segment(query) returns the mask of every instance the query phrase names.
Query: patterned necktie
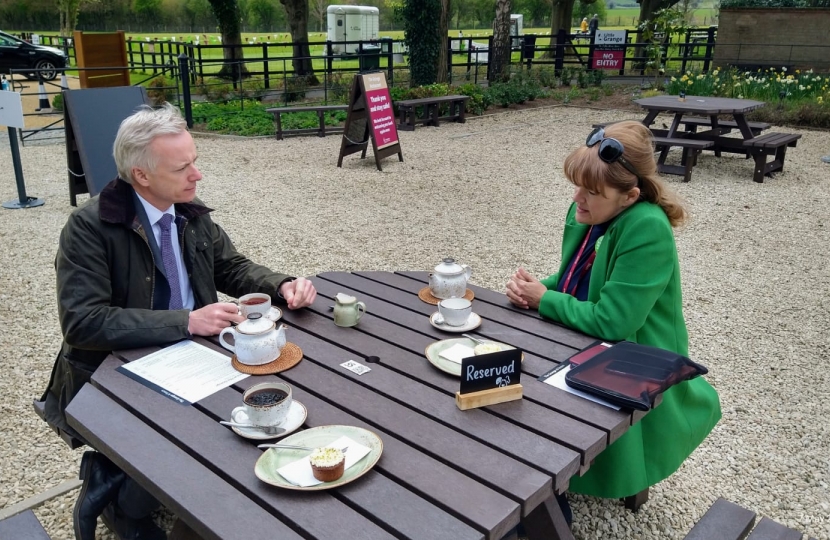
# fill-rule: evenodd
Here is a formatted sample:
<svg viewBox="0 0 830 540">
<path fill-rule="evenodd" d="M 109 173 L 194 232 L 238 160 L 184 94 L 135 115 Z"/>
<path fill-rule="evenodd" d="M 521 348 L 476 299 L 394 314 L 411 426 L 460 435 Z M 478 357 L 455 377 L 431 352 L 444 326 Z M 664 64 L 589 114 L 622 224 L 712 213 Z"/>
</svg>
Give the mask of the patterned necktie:
<svg viewBox="0 0 830 540">
<path fill-rule="evenodd" d="M 161 248 L 162 259 L 170 291 L 169 310 L 179 310 L 183 308 L 182 299 L 177 265 L 171 239 L 171 224 L 174 218 L 169 214 L 164 214 L 157 222 L 161 229 Z"/>
</svg>

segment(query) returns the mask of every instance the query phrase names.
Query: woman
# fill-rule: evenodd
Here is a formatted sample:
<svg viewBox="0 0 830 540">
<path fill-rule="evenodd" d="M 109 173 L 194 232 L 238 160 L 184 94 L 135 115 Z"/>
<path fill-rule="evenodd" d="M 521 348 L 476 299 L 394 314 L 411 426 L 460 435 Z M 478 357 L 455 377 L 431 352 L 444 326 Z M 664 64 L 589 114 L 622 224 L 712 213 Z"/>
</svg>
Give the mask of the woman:
<svg viewBox="0 0 830 540">
<path fill-rule="evenodd" d="M 564 162 L 564 174 L 575 186 L 573 201 L 568 213 L 562 243 L 562 261 L 558 272 L 540 281 L 520 267 L 506 287 L 509 300 L 519 307 L 538 309 L 541 315 L 581 332 L 609 341 L 627 340 L 688 355 L 688 335 L 682 311 L 680 269 L 672 230 L 686 219 L 686 210 L 658 177 L 650 130 L 638 122 L 628 121 L 593 130 L 584 145 L 570 154 Z M 636 494 L 673 474 L 722 417 L 717 392 L 701 377 L 671 387 L 663 396 L 662 403 L 598 456 L 585 476 L 571 478 L 570 491 L 599 497 L 618 498 Z"/>
<path fill-rule="evenodd" d="M 581 22 L 580 29 L 582 34 L 583 33 L 584 34 L 588 32 L 588 20 L 585 16 Z"/>
</svg>

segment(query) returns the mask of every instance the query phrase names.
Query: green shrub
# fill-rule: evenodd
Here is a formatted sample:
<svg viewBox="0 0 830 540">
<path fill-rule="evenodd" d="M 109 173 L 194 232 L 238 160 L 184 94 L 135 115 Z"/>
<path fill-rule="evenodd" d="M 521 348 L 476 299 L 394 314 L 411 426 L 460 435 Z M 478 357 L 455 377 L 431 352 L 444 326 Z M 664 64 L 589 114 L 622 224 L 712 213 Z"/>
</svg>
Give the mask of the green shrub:
<svg viewBox="0 0 830 540">
<path fill-rule="evenodd" d="M 466 110 L 480 116 L 492 104 L 491 97 L 481 86 L 473 83 L 467 83 L 453 89 L 453 92 L 457 94 L 469 96 L 471 98 L 467 103 Z"/>
<path fill-rule="evenodd" d="M 336 103 L 341 103 L 346 104 L 348 101 L 353 83 L 353 75 L 348 74 L 344 74 L 337 72 L 329 77 L 329 101 Z M 394 88 L 390 88 L 390 96 L 393 89 Z"/>
<path fill-rule="evenodd" d="M 283 129 L 310 129 L 319 127 L 319 122 L 317 114 L 313 112 L 300 112 L 296 113 L 288 113 L 280 115 Z M 324 114 L 324 121 L 326 125 L 337 125 L 345 121 L 347 113 L 343 111 L 333 111 Z"/>
<path fill-rule="evenodd" d="M 287 77 L 284 82 L 284 91 L 283 98 L 286 103 L 299 101 L 305 98 L 308 85 L 307 81 L 305 77 Z"/>
<path fill-rule="evenodd" d="M 601 95 L 601 90 L 597 87 L 590 87 L 585 90 L 585 93 L 589 101 L 593 102 L 599 100 Z"/>
<path fill-rule="evenodd" d="M 176 96 L 178 87 L 177 82 L 173 79 L 168 78 L 163 75 L 161 75 L 151 80 L 147 83 L 147 93 L 153 105 L 158 106 L 166 102 L 173 100 Z"/>
<path fill-rule="evenodd" d="M 193 108 L 194 124 L 203 125 L 209 131 L 220 133 L 250 136 L 263 135 L 270 135 L 274 133 L 274 123 L 273 116 L 265 111 L 266 106 L 256 101 L 246 100 L 221 104 L 217 103 L 194 103 Z"/>
<path fill-rule="evenodd" d="M 55 111 L 63 111 L 63 97 L 61 93 L 57 93 L 52 99 L 52 109 Z"/>
</svg>

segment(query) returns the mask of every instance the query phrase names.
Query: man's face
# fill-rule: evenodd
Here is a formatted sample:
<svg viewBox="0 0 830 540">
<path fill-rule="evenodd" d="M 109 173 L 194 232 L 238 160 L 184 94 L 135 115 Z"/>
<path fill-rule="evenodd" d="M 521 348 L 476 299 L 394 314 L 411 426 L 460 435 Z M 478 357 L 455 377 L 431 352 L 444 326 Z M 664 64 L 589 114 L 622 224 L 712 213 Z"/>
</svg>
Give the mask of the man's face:
<svg viewBox="0 0 830 540">
<path fill-rule="evenodd" d="M 179 134 L 156 137 L 150 144 L 150 150 L 157 164 L 153 170 L 133 168 L 133 186 L 140 195 L 158 209 L 164 211 L 175 203 L 191 202 L 195 197 L 197 183 L 203 177 L 196 166 L 197 153 L 193 139 L 186 130 Z"/>
</svg>

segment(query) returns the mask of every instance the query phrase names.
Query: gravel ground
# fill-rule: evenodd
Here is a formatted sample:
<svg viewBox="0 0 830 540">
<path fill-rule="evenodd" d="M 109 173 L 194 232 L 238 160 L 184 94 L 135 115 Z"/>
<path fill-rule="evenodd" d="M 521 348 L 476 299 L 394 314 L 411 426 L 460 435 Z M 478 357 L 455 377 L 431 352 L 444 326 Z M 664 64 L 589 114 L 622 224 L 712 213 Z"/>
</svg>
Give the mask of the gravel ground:
<svg viewBox="0 0 830 540">
<path fill-rule="evenodd" d="M 788 154 L 786 171 L 760 185 L 751 182 L 752 162 L 736 157 L 702 156 L 688 185 L 671 175 L 665 179 L 687 201 L 694 219 L 677 233 L 692 357 L 710 368 L 708 379 L 721 394 L 724 417 L 711 435 L 674 476 L 652 488 L 650 500 L 637 515 L 625 511 L 619 501 L 574 497 L 575 535 L 581 539 L 681 539 L 718 495 L 815 537 L 830 539 L 830 407 L 827 372 L 814 368 L 830 356 L 828 300 L 830 289 L 826 246 L 830 245 L 828 167 L 819 159 L 828 152 L 826 133 L 802 130 L 803 138 Z M 559 107 L 501 114 L 401 134 L 405 163 L 385 159 L 383 172 L 377 172 L 372 161 L 348 156 L 341 170 L 335 166 L 341 139 L 308 137 L 285 140 L 199 137 L 197 141 L 204 178 L 199 193 L 243 253 L 274 268 L 302 276 L 330 270 L 428 270 L 446 254 L 474 267 L 473 283 L 500 290 L 518 264 L 541 276 L 558 267 L 562 224 L 572 191 L 560 170 L 567 152 L 582 143 L 592 123 L 640 116 L 632 113 Z M 63 145 L 21 148 L 28 193 L 47 199 L 43 208 L 0 212 L 0 322 L 7 330 L 3 343 L 0 415 L 0 509 L 76 476 L 82 451 L 69 451 L 32 412 L 30 401 L 44 389 L 60 339 L 55 302 L 53 261 L 59 232 L 70 212 Z M 53 538 L 71 539 L 71 512 L 75 492 L 49 502 L 35 511 Z M 8 146 L 2 145 L 2 201 L 17 199 Z"/>
</svg>

